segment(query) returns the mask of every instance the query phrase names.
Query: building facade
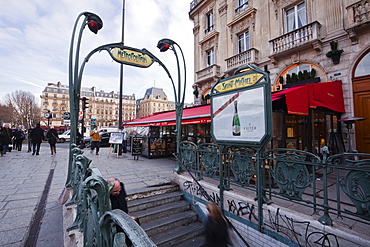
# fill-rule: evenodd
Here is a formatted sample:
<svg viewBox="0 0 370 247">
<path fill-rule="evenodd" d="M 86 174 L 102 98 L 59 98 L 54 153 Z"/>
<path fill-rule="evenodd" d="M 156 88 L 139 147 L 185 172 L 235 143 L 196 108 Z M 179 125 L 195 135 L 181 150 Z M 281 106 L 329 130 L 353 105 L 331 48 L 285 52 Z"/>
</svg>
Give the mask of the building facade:
<svg viewBox="0 0 370 247">
<path fill-rule="evenodd" d="M 152 87 L 147 89 L 143 98 L 139 99 L 136 101 L 137 113 L 137 117 L 141 117 L 150 115 L 156 112 L 160 112 L 164 111 L 173 110 L 175 109 L 175 103 L 171 101 L 168 101 L 168 98 L 162 88 L 161 88 Z"/>
<path fill-rule="evenodd" d="M 94 86 L 93 88 L 81 87 L 81 97 L 85 97 L 88 98 L 88 107 L 85 112 L 85 126 L 91 126 L 91 119 L 98 127 L 111 126 L 118 126 L 119 102 L 119 93 L 111 92 L 97 91 Z M 42 125 L 65 126 L 65 127 L 69 126 L 69 120 L 63 119 L 63 114 L 70 112 L 69 101 L 69 90 L 68 86 L 62 85 L 59 81 L 58 83 L 49 83 L 42 92 L 41 98 L 42 106 L 41 106 L 43 114 L 49 110 L 53 117 L 49 120 L 44 118 L 43 119 Z M 130 120 L 136 118 L 135 95 L 122 95 L 122 110 L 123 114 L 122 119 L 124 121 Z"/>
<path fill-rule="evenodd" d="M 270 0 L 266 1 L 248 0 L 195 0 L 190 3 L 189 17 L 194 21 L 194 59 L 195 76 L 193 85 L 195 102 L 200 102 L 206 100 L 211 88 L 220 77 L 227 75 L 231 75 L 236 68 L 248 64 L 254 64 L 264 70 L 269 72 L 272 85 L 272 91 L 280 90 L 287 85 L 306 80 L 313 82 L 320 82 L 341 80 L 345 107 L 346 114 L 337 115 L 333 122 L 337 123 L 338 118 L 351 117 L 361 117 L 367 119 L 354 123 L 354 135 L 348 135 L 344 125 L 338 127 L 342 129 L 345 142 L 352 141 L 354 147 L 361 152 L 370 152 L 370 85 L 370 2 L 366 0 Z"/>
</svg>

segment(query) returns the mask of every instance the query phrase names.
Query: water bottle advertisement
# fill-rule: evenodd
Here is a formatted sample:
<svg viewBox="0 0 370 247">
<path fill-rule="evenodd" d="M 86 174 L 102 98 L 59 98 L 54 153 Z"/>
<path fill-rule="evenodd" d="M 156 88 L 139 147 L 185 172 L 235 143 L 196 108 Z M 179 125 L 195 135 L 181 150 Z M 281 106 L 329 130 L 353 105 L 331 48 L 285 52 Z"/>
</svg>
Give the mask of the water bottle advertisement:
<svg viewBox="0 0 370 247">
<path fill-rule="evenodd" d="M 265 117 L 264 87 L 257 87 L 252 90 L 243 91 L 220 95 L 218 95 L 212 99 L 212 131 L 214 136 L 217 141 L 231 141 L 250 142 L 257 143 L 261 141 L 266 134 Z"/>
</svg>

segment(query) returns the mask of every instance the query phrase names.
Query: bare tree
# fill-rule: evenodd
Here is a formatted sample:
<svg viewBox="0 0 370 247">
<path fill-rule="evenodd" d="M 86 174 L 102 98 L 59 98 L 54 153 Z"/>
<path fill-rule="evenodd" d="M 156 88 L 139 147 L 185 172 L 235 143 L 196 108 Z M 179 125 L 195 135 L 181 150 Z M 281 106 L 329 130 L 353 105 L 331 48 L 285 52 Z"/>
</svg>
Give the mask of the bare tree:
<svg viewBox="0 0 370 247">
<path fill-rule="evenodd" d="M 0 104 L 0 124 L 2 125 L 4 123 L 12 123 L 12 113 L 13 111 L 12 106 L 8 106 L 4 104 Z"/>
<path fill-rule="evenodd" d="M 6 105 L 12 109 L 12 123 L 16 126 L 23 125 L 27 129 L 31 127 L 40 122 L 41 116 L 41 108 L 37 104 L 35 97 L 32 93 L 20 90 L 16 91 L 6 95 L 5 98 Z"/>
</svg>

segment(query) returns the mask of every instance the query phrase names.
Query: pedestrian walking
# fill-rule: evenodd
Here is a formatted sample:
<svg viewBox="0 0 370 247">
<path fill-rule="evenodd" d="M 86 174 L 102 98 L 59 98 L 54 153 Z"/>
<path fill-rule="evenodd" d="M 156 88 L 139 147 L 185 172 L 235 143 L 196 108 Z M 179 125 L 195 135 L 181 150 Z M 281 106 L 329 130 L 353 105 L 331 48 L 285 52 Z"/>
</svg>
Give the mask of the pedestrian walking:
<svg viewBox="0 0 370 247">
<path fill-rule="evenodd" d="M 18 131 L 16 131 L 14 135 L 15 143 L 15 150 L 21 151 L 23 142 L 24 138 L 25 140 L 25 135 L 23 130 L 20 126 L 18 129 Z"/>
<path fill-rule="evenodd" d="M 122 125 L 123 140 L 122 141 L 122 153 L 127 153 L 127 132 Z"/>
<path fill-rule="evenodd" d="M 3 147 L 5 142 L 5 138 L 4 129 L 1 125 L 0 128 L 0 153 L 2 158 L 4 156 Z"/>
<path fill-rule="evenodd" d="M 57 131 L 55 130 L 53 126 L 51 126 L 49 130 L 47 132 L 46 136 L 48 140 L 48 142 L 50 146 L 51 151 L 51 155 L 56 154 L 56 144 L 59 138 L 58 135 Z"/>
<path fill-rule="evenodd" d="M 100 144 L 101 138 L 97 128 L 96 126 L 90 133 L 91 139 L 91 153 L 93 153 L 93 151 L 96 147 L 96 155 L 99 155 Z"/>
<path fill-rule="evenodd" d="M 9 148 L 9 144 L 13 143 L 12 142 L 12 140 L 13 134 L 12 136 L 12 131 L 7 123 L 4 127 L 3 131 L 4 133 L 4 138 L 3 151 L 5 155 L 7 153 L 5 152 L 12 151 Z"/>
<path fill-rule="evenodd" d="M 223 217 L 222 213 L 219 207 L 216 203 L 210 203 L 207 205 L 207 209 L 209 212 L 205 226 L 206 244 L 205 246 L 210 247 L 227 247 L 230 242 L 228 234 L 228 227 L 227 223 Z"/>
<path fill-rule="evenodd" d="M 44 131 L 41 129 L 40 124 L 37 124 L 35 128 L 33 129 L 31 133 L 31 137 L 32 141 L 33 149 L 32 155 L 39 155 L 40 147 L 43 140 L 45 140 Z"/>
<path fill-rule="evenodd" d="M 31 152 L 32 150 L 32 142 L 31 133 L 33 129 L 34 128 L 30 128 L 29 130 L 28 128 L 27 135 L 28 147 L 28 151 L 26 152 Z"/>
</svg>

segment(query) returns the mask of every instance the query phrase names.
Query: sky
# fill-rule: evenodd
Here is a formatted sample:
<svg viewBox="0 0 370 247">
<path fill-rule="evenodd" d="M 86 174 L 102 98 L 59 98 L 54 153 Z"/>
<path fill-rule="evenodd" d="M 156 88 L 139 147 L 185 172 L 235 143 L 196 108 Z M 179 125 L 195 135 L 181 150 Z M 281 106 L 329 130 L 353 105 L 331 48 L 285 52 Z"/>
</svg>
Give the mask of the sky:
<svg viewBox="0 0 370 247">
<path fill-rule="evenodd" d="M 193 53 L 193 23 L 189 18 L 190 0 L 98 0 L 61 0 L 57 1 L 43 0 L 26 1 L 22 0 L 0 1 L 0 101 L 3 102 L 4 96 L 17 90 L 21 90 L 32 93 L 40 104 L 40 96 L 47 83 L 55 83 L 59 82 L 68 86 L 68 70 L 69 52 L 73 26 L 79 14 L 86 11 L 97 14 L 103 21 L 103 28 L 96 34 L 92 33 L 86 26 L 82 36 L 80 55 L 80 63 L 90 51 L 99 46 L 111 43 L 121 42 L 122 33 L 122 23 L 123 1 L 125 1 L 124 36 L 124 45 L 130 47 L 139 49 L 146 48 L 164 63 L 174 80 L 174 85 L 178 86 L 177 71 L 177 65 L 174 53 L 170 50 L 161 53 L 156 46 L 159 40 L 163 38 L 173 39 L 181 47 L 185 57 L 186 69 L 186 92 L 185 103 L 193 102 L 192 85 L 194 81 Z M 163 88 L 169 99 L 174 101 L 174 89 L 164 69 L 155 63 L 148 68 L 140 68 L 124 65 L 123 94 L 128 95 L 135 94 L 136 98 L 142 98 L 147 88 L 154 87 Z M 82 79 L 82 87 L 94 87 L 98 90 L 119 92 L 120 76 L 120 64 L 114 61 L 105 50 L 94 54 L 86 65 Z M 181 82 L 181 88 L 185 87 L 183 76 Z M 185 74 L 182 66 L 180 70 L 181 76 Z M 79 31 L 83 18 L 81 18 L 78 27 Z M 177 52 L 181 58 L 180 52 L 177 47 Z"/>
</svg>

